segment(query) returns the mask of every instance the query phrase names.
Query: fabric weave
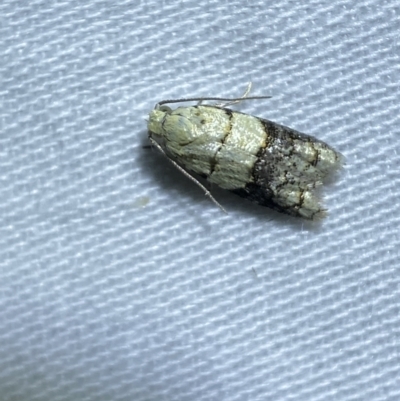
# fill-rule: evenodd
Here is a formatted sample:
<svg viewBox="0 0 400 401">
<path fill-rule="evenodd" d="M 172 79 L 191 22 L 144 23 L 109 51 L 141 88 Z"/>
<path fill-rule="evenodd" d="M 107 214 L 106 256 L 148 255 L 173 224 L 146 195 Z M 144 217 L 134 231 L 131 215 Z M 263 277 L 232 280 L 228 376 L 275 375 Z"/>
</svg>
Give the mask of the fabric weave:
<svg viewBox="0 0 400 401">
<path fill-rule="evenodd" d="M 69 1 L 3 0 L 0 4 L 0 179 L 0 401 L 134 400 L 241 401 L 400 400 L 400 272 L 399 231 L 400 167 L 399 46 L 400 8 L 396 0 L 277 2 L 230 0 Z M 240 96 L 249 81 L 253 82 L 253 95 L 272 95 L 270 100 L 243 102 L 235 108 L 283 124 L 327 142 L 345 155 L 348 162 L 336 181 L 322 192 L 330 215 L 320 224 L 310 224 L 263 209 L 213 187 L 213 194 L 230 214 L 224 215 L 204 194 L 154 149 L 146 149 L 146 116 L 158 100 L 195 96 Z"/>
</svg>

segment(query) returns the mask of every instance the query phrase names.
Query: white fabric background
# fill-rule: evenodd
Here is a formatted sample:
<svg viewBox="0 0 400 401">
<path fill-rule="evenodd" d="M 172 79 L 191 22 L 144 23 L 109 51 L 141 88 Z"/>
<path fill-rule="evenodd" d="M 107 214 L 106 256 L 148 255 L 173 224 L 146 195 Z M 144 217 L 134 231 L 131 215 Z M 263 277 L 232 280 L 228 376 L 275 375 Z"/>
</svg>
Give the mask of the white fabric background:
<svg viewBox="0 0 400 401">
<path fill-rule="evenodd" d="M 73 1 L 3 0 L 0 4 L 0 183 L 0 401 L 134 400 L 138 401 L 241 400 L 400 400 L 400 264 L 399 260 L 400 132 L 399 84 L 400 80 L 400 8 L 398 0 L 231 1 L 225 0 Z M 253 95 L 273 95 L 270 100 L 241 103 L 239 109 L 292 127 L 326 141 L 347 156 L 347 164 L 336 183 L 323 191 L 330 216 L 318 226 L 280 215 L 216 189 L 214 195 L 230 213 L 225 215 L 156 151 L 142 148 L 147 144 L 145 116 L 158 100 L 188 96 L 240 96 L 249 81 L 253 82 Z"/>
</svg>

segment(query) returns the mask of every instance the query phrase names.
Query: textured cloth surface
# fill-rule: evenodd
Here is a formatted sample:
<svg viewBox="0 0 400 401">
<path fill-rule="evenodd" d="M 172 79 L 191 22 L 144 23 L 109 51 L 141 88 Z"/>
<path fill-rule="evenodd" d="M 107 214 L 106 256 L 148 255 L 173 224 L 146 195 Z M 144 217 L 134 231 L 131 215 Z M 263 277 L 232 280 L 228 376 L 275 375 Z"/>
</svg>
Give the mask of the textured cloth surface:
<svg viewBox="0 0 400 401">
<path fill-rule="evenodd" d="M 277 2 L 232 0 L 132 1 L 37 1 L 1 0 L 0 5 L 0 182 L 0 401 L 133 400 L 137 401 L 264 400 L 400 400 L 400 264 L 399 260 L 400 134 L 399 84 L 400 80 L 400 9 L 398 0 L 281 1 Z M 346 156 L 347 164 L 334 184 L 324 189 L 324 202 L 330 213 L 321 224 L 311 224 L 274 213 L 215 188 L 214 195 L 230 213 L 225 215 L 155 150 L 147 149 L 146 116 L 158 100 L 191 96 L 240 96 L 249 81 L 253 81 L 253 95 L 273 95 L 269 100 L 244 102 L 236 108 L 287 125 L 326 141 Z"/>
</svg>

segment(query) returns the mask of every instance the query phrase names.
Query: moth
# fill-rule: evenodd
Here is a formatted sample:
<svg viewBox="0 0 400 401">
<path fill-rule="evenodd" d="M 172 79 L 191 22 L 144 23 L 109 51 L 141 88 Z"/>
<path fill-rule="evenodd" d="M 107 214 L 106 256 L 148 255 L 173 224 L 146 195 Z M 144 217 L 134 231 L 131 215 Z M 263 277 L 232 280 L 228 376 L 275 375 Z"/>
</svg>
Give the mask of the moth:
<svg viewBox="0 0 400 401">
<path fill-rule="evenodd" d="M 314 137 L 265 119 L 235 111 L 227 107 L 246 99 L 264 99 L 270 96 L 247 96 L 250 89 L 250 84 L 243 97 L 231 99 L 214 97 L 167 100 L 159 102 L 149 114 L 148 127 L 148 136 L 152 144 L 168 157 L 173 164 L 205 191 L 205 192 L 220 208 L 224 210 L 205 187 L 192 174 L 197 174 L 206 178 L 209 182 L 258 204 L 286 214 L 312 220 L 326 216 L 326 210 L 322 206 L 317 189 L 336 171 L 342 166 L 344 160 L 342 155 L 326 143 Z M 194 106 L 172 108 L 165 104 L 198 101 Z M 219 104 L 203 104 L 204 101 L 227 102 Z"/>
</svg>

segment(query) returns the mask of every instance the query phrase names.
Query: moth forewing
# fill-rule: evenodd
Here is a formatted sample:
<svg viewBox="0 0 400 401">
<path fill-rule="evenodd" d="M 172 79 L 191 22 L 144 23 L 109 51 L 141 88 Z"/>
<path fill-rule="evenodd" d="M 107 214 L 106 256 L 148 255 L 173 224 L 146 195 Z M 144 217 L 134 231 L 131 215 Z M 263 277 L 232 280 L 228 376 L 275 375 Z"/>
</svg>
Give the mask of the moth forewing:
<svg viewBox="0 0 400 401">
<path fill-rule="evenodd" d="M 269 207 L 283 213 L 308 219 L 318 219 L 325 215 L 326 211 L 321 205 L 320 197 L 316 190 L 331 174 L 341 167 L 343 158 L 341 154 L 325 143 L 315 138 L 271 121 L 235 111 L 225 107 L 203 104 L 172 109 L 164 105 L 168 101 L 162 101 L 150 114 L 148 124 L 149 136 L 170 159 L 185 172 L 196 173 L 207 178 L 208 181 L 263 206 Z M 201 183 L 191 176 L 191 178 L 222 208 Z M 238 99 L 209 98 L 215 100 L 235 101 Z M 204 100 L 200 97 L 188 100 Z"/>
</svg>

